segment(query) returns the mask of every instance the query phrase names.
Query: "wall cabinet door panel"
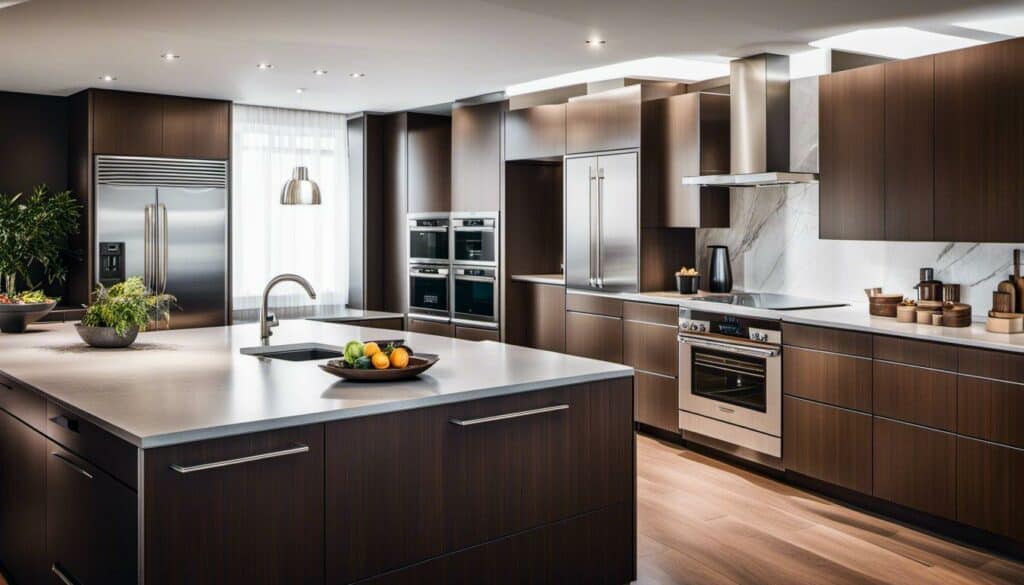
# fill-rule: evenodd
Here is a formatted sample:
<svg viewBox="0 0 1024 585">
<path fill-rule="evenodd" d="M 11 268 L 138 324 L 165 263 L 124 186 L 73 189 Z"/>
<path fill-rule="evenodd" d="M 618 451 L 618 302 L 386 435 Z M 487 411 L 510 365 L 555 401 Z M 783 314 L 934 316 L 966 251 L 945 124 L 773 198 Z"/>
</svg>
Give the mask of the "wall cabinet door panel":
<svg viewBox="0 0 1024 585">
<path fill-rule="evenodd" d="M 46 563 L 46 488 L 47 440 L 28 426 L 6 412 L 0 410 L 0 560 L 15 584 L 45 583 L 49 580 L 49 567 Z"/>
<path fill-rule="evenodd" d="M 453 122 L 449 117 L 409 113 L 407 117 L 407 148 L 406 152 L 407 178 L 405 182 L 408 195 L 408 212 L 449 212 L 452 208 L 452 163 L 453 147 L 452 140 Z M 402 226 L 405 230 L 404 216 Z"/>
<path fill-rule="evenodd" d="M 784 395 L 783 432 L 783 456 L 785 467 L 800 474 L 867 494 L 872 492 L 872 419 L 870 415 L 810 402 Z"/>
<path fill-rule="evenodd" d="M 956 519 L 956 482 L 957 440 L 955 435 L 875 417 L 874 426 L 873 495 L 880 498 L 934 515 L 951 519 Z"/>
<path fill-rule="evenodd" d="M 931 241 L 934 237 L 933 214 L 934 199 L 933 166 L 934 130 L 934 57 L 925 57 L 892 62 L 884 64 L 885 118 L 884 163 L 885 193 L 885 240 Z"/>
<path fill-rule="evenodd" d="M 163 152 L 163 96 L 150 94 L 97 90 L 93 92 L 93 150 L 95 154 L 127 155 L 160 157 Z"/>
<path fill-rule="evenodd" d="M 212 159 L 228 159 L 230 155 L 230 128 L 231 106 L 229 102 L 167 96 L 163 97 L 163 121 L 162 154 L 167 157 Z"/>
<path fill-rule="evenodd" d="M 566 112 L 566 153 L 571 154 L 634 148 L 641 147 L 641 84 L 621 88 L 573 98 L 568 101 Z"/>
<path fill-rule="evenodd" d="M 566 104 L 551 104 L 513 110 L 506 113 L 505 122 L 506 133 L 505 142 L 505 160 L 539 159 L 564 156 L 566 149 Z"/>
<path fill-rule="evenodd" d="M 496 102 L 481 105 L 454 107 L 452 114 L 452 142 L 451 161 L 452 183 L 451 205 L 452 211 L 485 211 L 494 212 L 499 210 L 503 160 L 501 152 L 501 132 L 502 118 L 505 102 Z"/>
</svg>

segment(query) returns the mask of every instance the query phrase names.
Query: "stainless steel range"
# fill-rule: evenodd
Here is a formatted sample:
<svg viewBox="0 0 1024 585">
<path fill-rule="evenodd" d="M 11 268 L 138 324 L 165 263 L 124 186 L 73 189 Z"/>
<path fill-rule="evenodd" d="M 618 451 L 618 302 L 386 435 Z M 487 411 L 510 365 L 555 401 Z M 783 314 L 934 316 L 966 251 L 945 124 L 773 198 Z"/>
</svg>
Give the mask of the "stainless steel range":
<svg viewBox="0 0 1024 585">
<path fill-rule="evenodd" d="M 779 320 L 751 318 L 680 308 L 679 317 L 679 425 L 686 439 L 768 465 L 780 467 L 782 452 L 781 438 L 782 368 L 781 325 Z"/>
</svg>

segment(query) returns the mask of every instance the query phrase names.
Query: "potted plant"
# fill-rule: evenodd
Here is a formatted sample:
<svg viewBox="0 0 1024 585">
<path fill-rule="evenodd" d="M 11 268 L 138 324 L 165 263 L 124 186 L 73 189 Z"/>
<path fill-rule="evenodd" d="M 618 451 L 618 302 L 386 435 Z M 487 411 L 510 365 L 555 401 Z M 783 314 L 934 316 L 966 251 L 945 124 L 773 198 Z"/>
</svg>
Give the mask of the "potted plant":
<svg viewBox="0 0 1024 585">
<path fill-rule="evenodd" d="M 39 185 L 28 197 L 21 193 L 12 196 L 0 194 L 0 308 L 0 332 L 22 332 L 32 322 L 42 317 L 56 305 L 56 300 L 35 289 L 43 283 L 33 281 L 38 273 L 50 284 L 64 281 L 67 275 L 67 238 L 79 231 L 79 204 L 68 191 L 50 193 L 46 185 Z M 19 293 L 18 287 L 19 279 L 25 286 L 25 291 Z"/>
<path fill-rule="evenodd" d="M 93 294 L 92 302 L 87 308 L 82 320 L 76 327 L 79 336 L 90 346 L 103 348 L 126 347 L 132 344 L 140 331 L 144 331 L 151 321 L 160 321 L 169 319 L 169 308 L 175 301 L 173 296 L 165 294 L 155 294 L 146 288 L 140 277 L 131 277 L 108 288 L 100 285 Z"/>
</svg>

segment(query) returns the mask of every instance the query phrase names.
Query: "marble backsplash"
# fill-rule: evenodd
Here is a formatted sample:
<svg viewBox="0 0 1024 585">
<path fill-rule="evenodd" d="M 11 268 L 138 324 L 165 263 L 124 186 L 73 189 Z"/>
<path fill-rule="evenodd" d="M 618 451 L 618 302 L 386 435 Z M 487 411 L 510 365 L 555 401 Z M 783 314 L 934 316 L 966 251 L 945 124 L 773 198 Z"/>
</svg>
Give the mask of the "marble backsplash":
<svg viewBox="0 0 1024 585">
<path fill-rule="evenodd" d="M 733 189 L 731 193 L 731 228 L 698 229 L 696 237 L 702 272 L 707 274 L 708 245 L 725 245 L 729 248 L 735 287 L 751 291 L 788 293 L 802 296 L 858 302 L 865 302 L 864 288 L 880 286 L 887 292 L 898 292 L 915 299 L 920 267 L 933 267 L 939 281 L 962 284 L 962 301 L 973 305 L 974 320 L 982 319 L 991 307 L 991 293 L 1012 269 L 1012 251 L 1024 244 L 850 241 L 822 240 L 818 238 L 818 185 L 811 184 L 752 189 Z"/>
</svg>

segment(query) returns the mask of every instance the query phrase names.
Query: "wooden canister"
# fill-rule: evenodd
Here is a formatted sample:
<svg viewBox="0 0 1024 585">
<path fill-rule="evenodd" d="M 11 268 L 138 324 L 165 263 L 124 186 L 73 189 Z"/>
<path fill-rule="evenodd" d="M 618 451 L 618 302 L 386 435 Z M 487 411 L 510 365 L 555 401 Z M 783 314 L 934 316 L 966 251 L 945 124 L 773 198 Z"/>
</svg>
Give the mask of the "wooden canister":
<svg viewBox="0 0 1024 585">
<path fill-rule="evenodd" d="M 961 288 L 960 284 L 943 284 L 943 301 L 949 303 L 947 302 L 960 303 Z"/>
<path fill-rule="evenodd" d="M 898 322 L 911 323 L 916 322 L 916 317 L 917 307 L 914 305 L 899 305 L 897 308 L 897 312 L 896 316 Z"/>
</svg>

